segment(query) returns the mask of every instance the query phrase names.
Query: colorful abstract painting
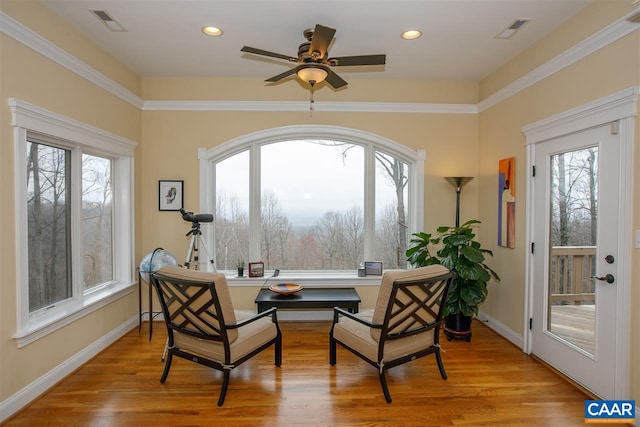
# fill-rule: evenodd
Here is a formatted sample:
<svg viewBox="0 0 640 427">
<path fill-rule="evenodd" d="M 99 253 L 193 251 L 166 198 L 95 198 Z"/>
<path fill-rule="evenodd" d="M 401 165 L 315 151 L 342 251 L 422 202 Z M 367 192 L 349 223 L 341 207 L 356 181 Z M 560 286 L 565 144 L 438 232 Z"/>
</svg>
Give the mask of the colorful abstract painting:
<svg viewBox="0 0 640 427">
<path fill-rule="evenodd" d="M 498 244 L 504 247 L 515 248 L 515 157 L 499 160 L 498 199 Z"/>
</svg>

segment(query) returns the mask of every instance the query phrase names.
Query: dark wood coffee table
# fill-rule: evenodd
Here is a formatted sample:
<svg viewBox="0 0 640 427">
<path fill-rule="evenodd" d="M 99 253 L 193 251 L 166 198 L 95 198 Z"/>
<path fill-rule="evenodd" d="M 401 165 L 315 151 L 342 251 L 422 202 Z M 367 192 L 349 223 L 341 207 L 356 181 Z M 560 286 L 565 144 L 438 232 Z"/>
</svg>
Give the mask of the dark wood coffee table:
<svg viewBox="0 0 640 427">
<path fill-rule="evenodd" d="M 331 309 L 334 307 L 339 307 L 347 310 L 352 313 L 357 313 L 361 299 L 354 288 L 306 288 L 292 295 L 281 295 L 273 292 L 266 288 L 262 288 L 259 292 L 255 300 L 258 307 L 258 313 L 262 312 L 272 307 L 280 309 L 311 309 L 320 308 Z"/>
</svg>

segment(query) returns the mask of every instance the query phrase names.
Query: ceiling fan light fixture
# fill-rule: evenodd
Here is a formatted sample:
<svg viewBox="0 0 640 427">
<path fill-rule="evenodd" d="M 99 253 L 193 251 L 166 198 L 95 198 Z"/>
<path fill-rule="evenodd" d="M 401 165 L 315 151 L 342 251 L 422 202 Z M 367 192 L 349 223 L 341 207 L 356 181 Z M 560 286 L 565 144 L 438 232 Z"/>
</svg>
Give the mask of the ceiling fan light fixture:
<svg viewBox="0 0 640 427">
<path fill-rule="evenodd" d="M 328 71 L 322 66 L 317 64 L 309 64 L 297 71 L 297 74 L 300 79 L 312 85 L 312 86 L 325 80 L 328 75 Z"/>
<path fill-rule="evenodd" d="M 220 36 L 224 33 L 223 32 L 220 28 L 213 26 L 206 26 L 202 28 L 202 32 L 206 35 L 215 37 Z"/>
<path fill-rule="evenodd" d="M 401 34 L 401 37 L 406 40 L 413 40 L 418 38 L 422 35 L 421 31 L 417 30 L 407 30 Z"/>
</svg>

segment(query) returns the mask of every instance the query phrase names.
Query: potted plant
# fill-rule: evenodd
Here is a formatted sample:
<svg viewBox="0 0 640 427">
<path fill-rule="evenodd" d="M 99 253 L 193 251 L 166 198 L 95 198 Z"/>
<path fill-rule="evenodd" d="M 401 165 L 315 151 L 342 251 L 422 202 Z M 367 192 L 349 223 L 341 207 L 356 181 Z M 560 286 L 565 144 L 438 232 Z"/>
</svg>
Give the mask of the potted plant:
<svg viewBox="0 0 640 427">
<path fill-rule="evenodd" d="M 409 248 L 406 253 L 408 260 L 414 267 L 420 267 L 435 264 L 443 265 L 456 273 L 456 277 L 451 284 L 449 291 L 446 305 L 444 309 L 445 323 L 444 333 L 449 341 L 455 337 L 471 341 L 471 319 L 478 314 L 479 306 L 486 298 L 488 292 L 487 284 L 491 278 L 499 282 L 498 274 L 485 264 L 485 254 L 493 256 L 492 251 L 482 248 L 479 242 L 474 240 L 475 234 L 471 226 L 481 222 L 476 220 L 471 220 L 458 227 L 444 226 L 437 229 L 438 235 L 434 237 L 429 233 L 414 233 Z M 437 251 L 432 255 L 432 248 Z"/>
<path fill-rule="evenodd" d="M 237 273 L 238 277 L 242 277 L 244 276 L 244 272 L 245 262 L 244 260 L 237 260 L 236 263 Z"/>
</svg>

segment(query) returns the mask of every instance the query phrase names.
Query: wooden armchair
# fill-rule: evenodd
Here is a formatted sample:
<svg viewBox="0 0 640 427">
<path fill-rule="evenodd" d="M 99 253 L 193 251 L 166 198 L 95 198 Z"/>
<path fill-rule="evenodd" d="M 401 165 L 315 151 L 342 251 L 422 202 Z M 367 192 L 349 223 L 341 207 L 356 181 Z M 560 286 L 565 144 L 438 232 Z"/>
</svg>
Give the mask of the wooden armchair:
<svg viewBox="0 0 640 427">
<path fill-rule="evenodd" d="M 164 370 L 160 382 L 164 383 L 169 373 L 173 355 L 219 370 L 223 372 L 223 382 L 217 406 L 223 406 L 228 386 L 230 371 L 268 347 L 275 343 L 275 365 L 280 367 L 282 358 L 282 336 L 277 322 L 276 309 L 272 308 L 257 315 L 249 316 L 234 310 L 225 277 L 221 274 L 189 270 L 176 267 L 164 267 L 153 275 L 153 285 L 157 292 L 168 331 L 167 355 Z"/>
<path fill-rule="evenodd" d="M 339 344 L 375 367 L 379 373 L 379 377 L 385 398 L 388 403 L 392 401 L 385 378 L 385 371 L 394 367 L 424 356 L 434 353 L 443 380 L 447 378 L 440 354 L 439 335 L 442 313 L 446 300 L 449 287 L 454 276 L 447 268 L 439 265 L 434 265 L 411 270 L 384 272 L 375 309 L 371 315 L 365 312 L 353 314 L 339 308 L 334 308 L 334 317 L 330 335 L 330 363 L 333 367 L 336 363 L 336 344 Z"/>
</svg>

